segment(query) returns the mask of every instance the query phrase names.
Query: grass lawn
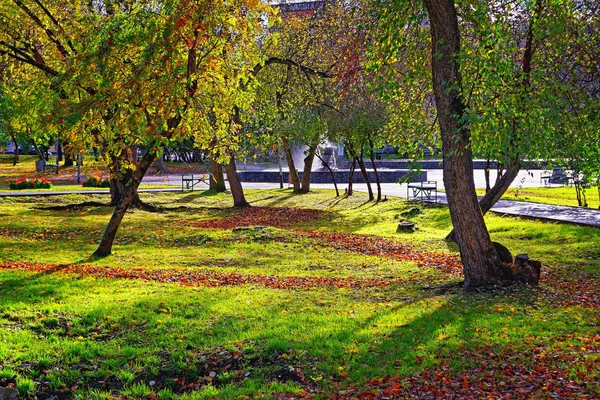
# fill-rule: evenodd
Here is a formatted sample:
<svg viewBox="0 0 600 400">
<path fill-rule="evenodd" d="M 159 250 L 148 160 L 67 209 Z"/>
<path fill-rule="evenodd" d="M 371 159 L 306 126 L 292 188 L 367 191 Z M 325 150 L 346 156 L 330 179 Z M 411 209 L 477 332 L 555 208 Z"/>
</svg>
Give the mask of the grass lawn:
<svg viewBox="0 0 600 400">
<path fill-rule="evenodd" d="M 509 188 L 502 199 L 561 205 L 570 206 L 578 206 L 575 187 L 571 186 L 561 186 L 559 187 L 537 187 L 515 188 Z M 585 189 L 586 198 L 588 203 L 588 207 L 597 209 L 600 205 L 599 200 L 598 189 L 593 186 Z M 477 192 L 479 196 L 483 196 L 486 192 L 480 188 Z"/>
<path fill-rule="evenodd" d="M 160 212 L 131 211 L 124 220 L 114 245 L 114 255 L 103 259 L 90 258 L 113 209 L 106 207 L 76 205 L 88 201 L 106 201 L 106 195 L 70 195 L 48 198 L 0 198 L 0 386 L 15 385 L 22 398 L 95 399 L 332 398 L 600 398 L 600 229 L 487 215 L 486 219 L 492 237 L 516 253 L 527 253 L 544 264 L 540 287 L 519 286 L 467 293 L 455 286 L 462 278 L 457 253 L 443 241 L 451 226 L 447 208 L 420 205 L 393 198 L 375 205 L 359 193 L 349 198 L 336 198 L 330 190 L 298 196 L 285 189 L 246 192 L 251 209 L 232 209 L 230 195 L 206 192 L 141 194 L 142 199 L 161 208 Z M 417 223 L 416 233 L 395 233 L 397 222 L 403 218 Z"/>
</svg>

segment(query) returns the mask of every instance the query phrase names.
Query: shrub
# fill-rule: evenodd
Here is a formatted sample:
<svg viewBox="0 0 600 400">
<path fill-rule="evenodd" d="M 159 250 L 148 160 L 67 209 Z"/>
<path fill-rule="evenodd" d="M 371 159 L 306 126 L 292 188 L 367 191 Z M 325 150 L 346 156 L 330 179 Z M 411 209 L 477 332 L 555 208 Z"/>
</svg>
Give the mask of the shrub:
<svg viewBox="0 0 600 400">
<path fill-rule="evenodd" d="M 11 190 L 34 189 L 47 189 L 52 187 L 52 183 L 45 178 L 39 179 L 34 179 L 22 178 L 15 181 L 9 182 L 9 187 Z"/>
<path fill-rule="evenodd" d="M 83 182 L 82 186 L 87 187 L 99 187 L 106 188 L 110 187 L 110 183 L 109 179 L 100 177 L 101 176 L 92 176 L 87 179 L 87 180 Z"/>
</svg>

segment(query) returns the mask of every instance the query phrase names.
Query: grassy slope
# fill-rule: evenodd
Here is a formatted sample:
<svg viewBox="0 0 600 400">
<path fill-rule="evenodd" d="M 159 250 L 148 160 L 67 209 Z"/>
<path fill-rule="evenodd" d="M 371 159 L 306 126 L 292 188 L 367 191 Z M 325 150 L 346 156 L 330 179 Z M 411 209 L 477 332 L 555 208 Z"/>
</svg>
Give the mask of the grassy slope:
<svg viewBox="0 0 600 400">
<path fill-rule="evenodd" d="M 415 251 L 450 251 L 442 240 L 451 226 L 446 208 L 422 208 L 395 198 L 377 205 L 366 203 L 363 194 L 348 199 L 335 199 L 330 191 L 295 197 L 289 190 L 247 192 L 253 206 L 300 207 L 328 211 L 320 220 L 283 227 L 238 232 L 197 228 L 195 222 L 235 216 L 241 211 L 230 209 L 230 196 L 193 193 L 144 195 L 145 200 L 173 210 L 154 214 L 139 211 L 129 212 L 119 232 L 114 256 L 100 260 L 89 259 L 112 210 L 98 207 L 59 211 L 43 210 L 44 206 L 88 202 L 92 196 L 67 196 L 56 198 L 0 199 L 0 260 L 60 264 L 80 263 L 131 270 L 212 271 L 271 277 L 322 277 L 373 280 L 398 278 L 400 283 L 378 288 L 344 288 L 318 287 L 284 290 L 262 285 L 203 287 L 68 274 L 0 269 L 0 379 L 17 374 L 16 384 L 22 394 L 53 394 L 83 398 L 106 398 L 113 394 L 146 399 L 149 392 L 161 398 L 202 398 L 314 393 L 318 397 L 353 396 L 387 377 L 422 377 L 430 368 L 453 376 L 472 375 L 473 381 L 486 370 L 499 382 L 517 365 L 533 370 L 542 365 L 598 396 L 599 369 L 597 361 L 599 348 L 597 305 L 582 285 L 598 288 L 600 250 L 598 229 L 486 216 L 491 235 L 517 253 L 526 252 L 543 262 L 546 271 L 540 288 L 517 287 L 505 290 L 467 294 L 454 290 L 446 292 L 428 289 L 430 285 L 457 282 L 457 275 L 444 273 L 435 267 L 334 249 L 298 235 L 297 229 L 380 235 L 414 246 Z M 396 222 L 409 217 L 419 228 L 415 234 L 395 234 Z M 530 395 L 542 397 L 551 389 L 538 377 Z"/>
</svg>

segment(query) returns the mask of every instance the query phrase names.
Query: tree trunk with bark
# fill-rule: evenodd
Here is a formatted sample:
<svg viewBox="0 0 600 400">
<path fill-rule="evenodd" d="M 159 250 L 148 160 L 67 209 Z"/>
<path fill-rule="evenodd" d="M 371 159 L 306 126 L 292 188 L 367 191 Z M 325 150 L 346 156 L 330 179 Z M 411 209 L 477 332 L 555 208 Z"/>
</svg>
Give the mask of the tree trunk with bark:
<svg viewBox="0 0 600 400">
<path fill-rule="evenodd" d="M 371 183 L 370 178 L 366 169 L 363 157 L 361 152 L 361 154 L 355 158 L 358 164 L 362 174 L 364 180 L 367 186 L 369 198 L 369 202 L 374 200 L 374 196 Z"/>
<path fill-rule="evenodd" d="M 311 145 L 308 150 L 308 152 L 304 160 L 304 165 L 302 181 L 301 186 L 301 193 L 309 193 L 310 189 L 311 174 L 312 170 L 312 166 L 314 161 L 315 155 L 317 149 L 317 145 Z"/>
<path fill-rule="evenodd" d="M 73 146 L 71 146 L 67 140 L 62 140 L 61 143 L 64 159 L 63 160 L 63 167 L 71 167 L 75 165 L 75 162 Z"/>
<path fill-rule="evenodd" d="M 453 0 L 424 0 L 429 17 L 432 39 L 432 73 L 438 120 L 442 138 L 444 183 L 447 194 L 449 208 L 463 265 L 465 280 L 464 284 L 465 288 L 507 283 L 512 280 L 512 272 L 500 259 L 493 245 L 478 204 L 473 177 L 473 167 L 470 140 L 471 133 L 468 125 L 461 121 L 465 115 L 465 106 L 461 97 L 461 75 L 459 70 L 460 36 L 455 6 Z"/>
<path fill-rule="evenodd" d="M 163 155 L 161 155 L 157 157 L 154 164 L 157 170 L 157 174 L 162 174 L 167 173 L 167 170 L 164 162 Z"/>
<path fill-rule="evenodd" d="M 234 202 L 234 207 L 244 207 L 249 206 L 249 203 L 246 201 L 240 179 L 237 173 L 236 167 L 235 158 L 231 153 L 229 161 L 226 166 L 227 177 Z"/>
<path fill-rule="evenodd" d="M 74 159 L 72 153 L 68 152 L 64 152 L 64 158 L 63 167 L 70 167 L 74 166 Z"/>
<path fill-rule="evenodd" d="M 321 162 L 328 170 L 332 179 L 336 193 L 336 197 L 339 197 L 339 193 L 338 186 L 336 180 L 334 171 L 332 169 L 328 163 L 317 153 L 315 153 L 316 156 Z"/>
<path fill-rule="evenodd" d="M 105 257 L 111 254 L 114 241 L 118 229 L 130 205 L 139 199 L 137 191 L 142 179 L 156 157 L 154 152 L 148 151 L 142 158 L 136 169 L 133 173 L 126 186 L 121 183 L 118 190 L 123 192 L 117 202 L 110 220 L 106 228 L 100 243 L 93 255 L 99 257 Z"/>
<path fill-rule="evenodd" d="M 357 159 L 353 158 L 353 162 L 350 169 L 349 173 L 348 182 L 348 187 L 346 193 L 347 197 L 353 195 L 353 180 L 356 167 L 356 160 Z"/>
<path fill-rule="evenodd" d="M 57 163 L 63 160 L 63 147 L 60 141 L 57 141 L 56 143 L 57 159 Z"/>
<path fill-rule="evenodd" d="M 289 173 L 289 180 L 293 186 L 293 191 L 296 193 L 301 193 L 301 189 L 300 182 L 291 151 L 291 148 L 287 137 L 283 137 L 282 140 L 283 147 L 286 158 L 286 161 L 288 165 Z"/>
<path fill-rule="evenodd" d="M 16 137 L 16 135 L 11 131 L 12 140 L 14 144 L 14 151 L 13 166 L 15 166 L 19 161 L 19 154 L 18 145 Z"/>
<path fill-rule="evenodd" d="M 485 182 L 486 184 L 486 189 L 485 193 L 487 193 L 489 192 L 491 188 L 490 181 L 490 165 L 491 163 L 489 158 L 487 158 L 486 163 L 486 167 L 484 171 Z"/>
<path fill-rule="evenodd" d="M 70 145 L 68 141 L 62 140 L 59 147 L 62 148 L 63 154 L 63 167 L 71 167 L 75 165 L 75 159 L 73 156 L 73 146 Z"/>
<path fill-rule="evenodd" d="M 210 179 L 209 186 L 209 190 L 217 192 L 225 192 L 226 188 L 222 164 L 212 159 L 209 159 Z"/>
<path fill-rule="evenodd" d="M 112 176 L 109 178 L 110 184 L 110 190 L 111 200 L 110 205 L 115 206 L 117 205 L 122 196 L 124 192 L 124 186 L 120 179 L 117 178 Z"/>
<path fill-rule="evenodd" d="M 479 206 L 483 215 L 485 215 L 497 202 L 501 198 L 517 176 L 521 168 L 520 164 L 516 161 L 513 161 L 503 174 L 496 180 L 494 185 L 484 195 L 479 202 Z M 447 235 L 446 240 L 452 241 L 456 241 L 455 233 L 454 229 Z"/>
<path fill-rule="evenodd" d="M 375 177 L 377 190 L 377 197 L 376 202 L 380 202 L 382 198 L 382 192 L 380 179 L 379 177 L 375 159 L 374 154 L 374 147 L 373 142 L 370 138 L 369 140 L 370 150 L 370 158 Z"/>
</svg>

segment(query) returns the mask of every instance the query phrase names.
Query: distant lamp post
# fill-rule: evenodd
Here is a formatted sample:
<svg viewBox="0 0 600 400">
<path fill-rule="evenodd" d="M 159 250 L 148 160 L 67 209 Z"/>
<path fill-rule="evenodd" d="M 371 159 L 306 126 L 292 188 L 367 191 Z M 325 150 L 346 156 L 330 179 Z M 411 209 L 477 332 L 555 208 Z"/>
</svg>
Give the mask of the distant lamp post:
<svg viewBox="0 0 600 400">
<path fill-rule="evenodd" d="M 79 154 L 77 156 L 77 183 L 80 184 L 81 182 L 81 172 L 82 156 L 83 155 Z"/>
</svg>

